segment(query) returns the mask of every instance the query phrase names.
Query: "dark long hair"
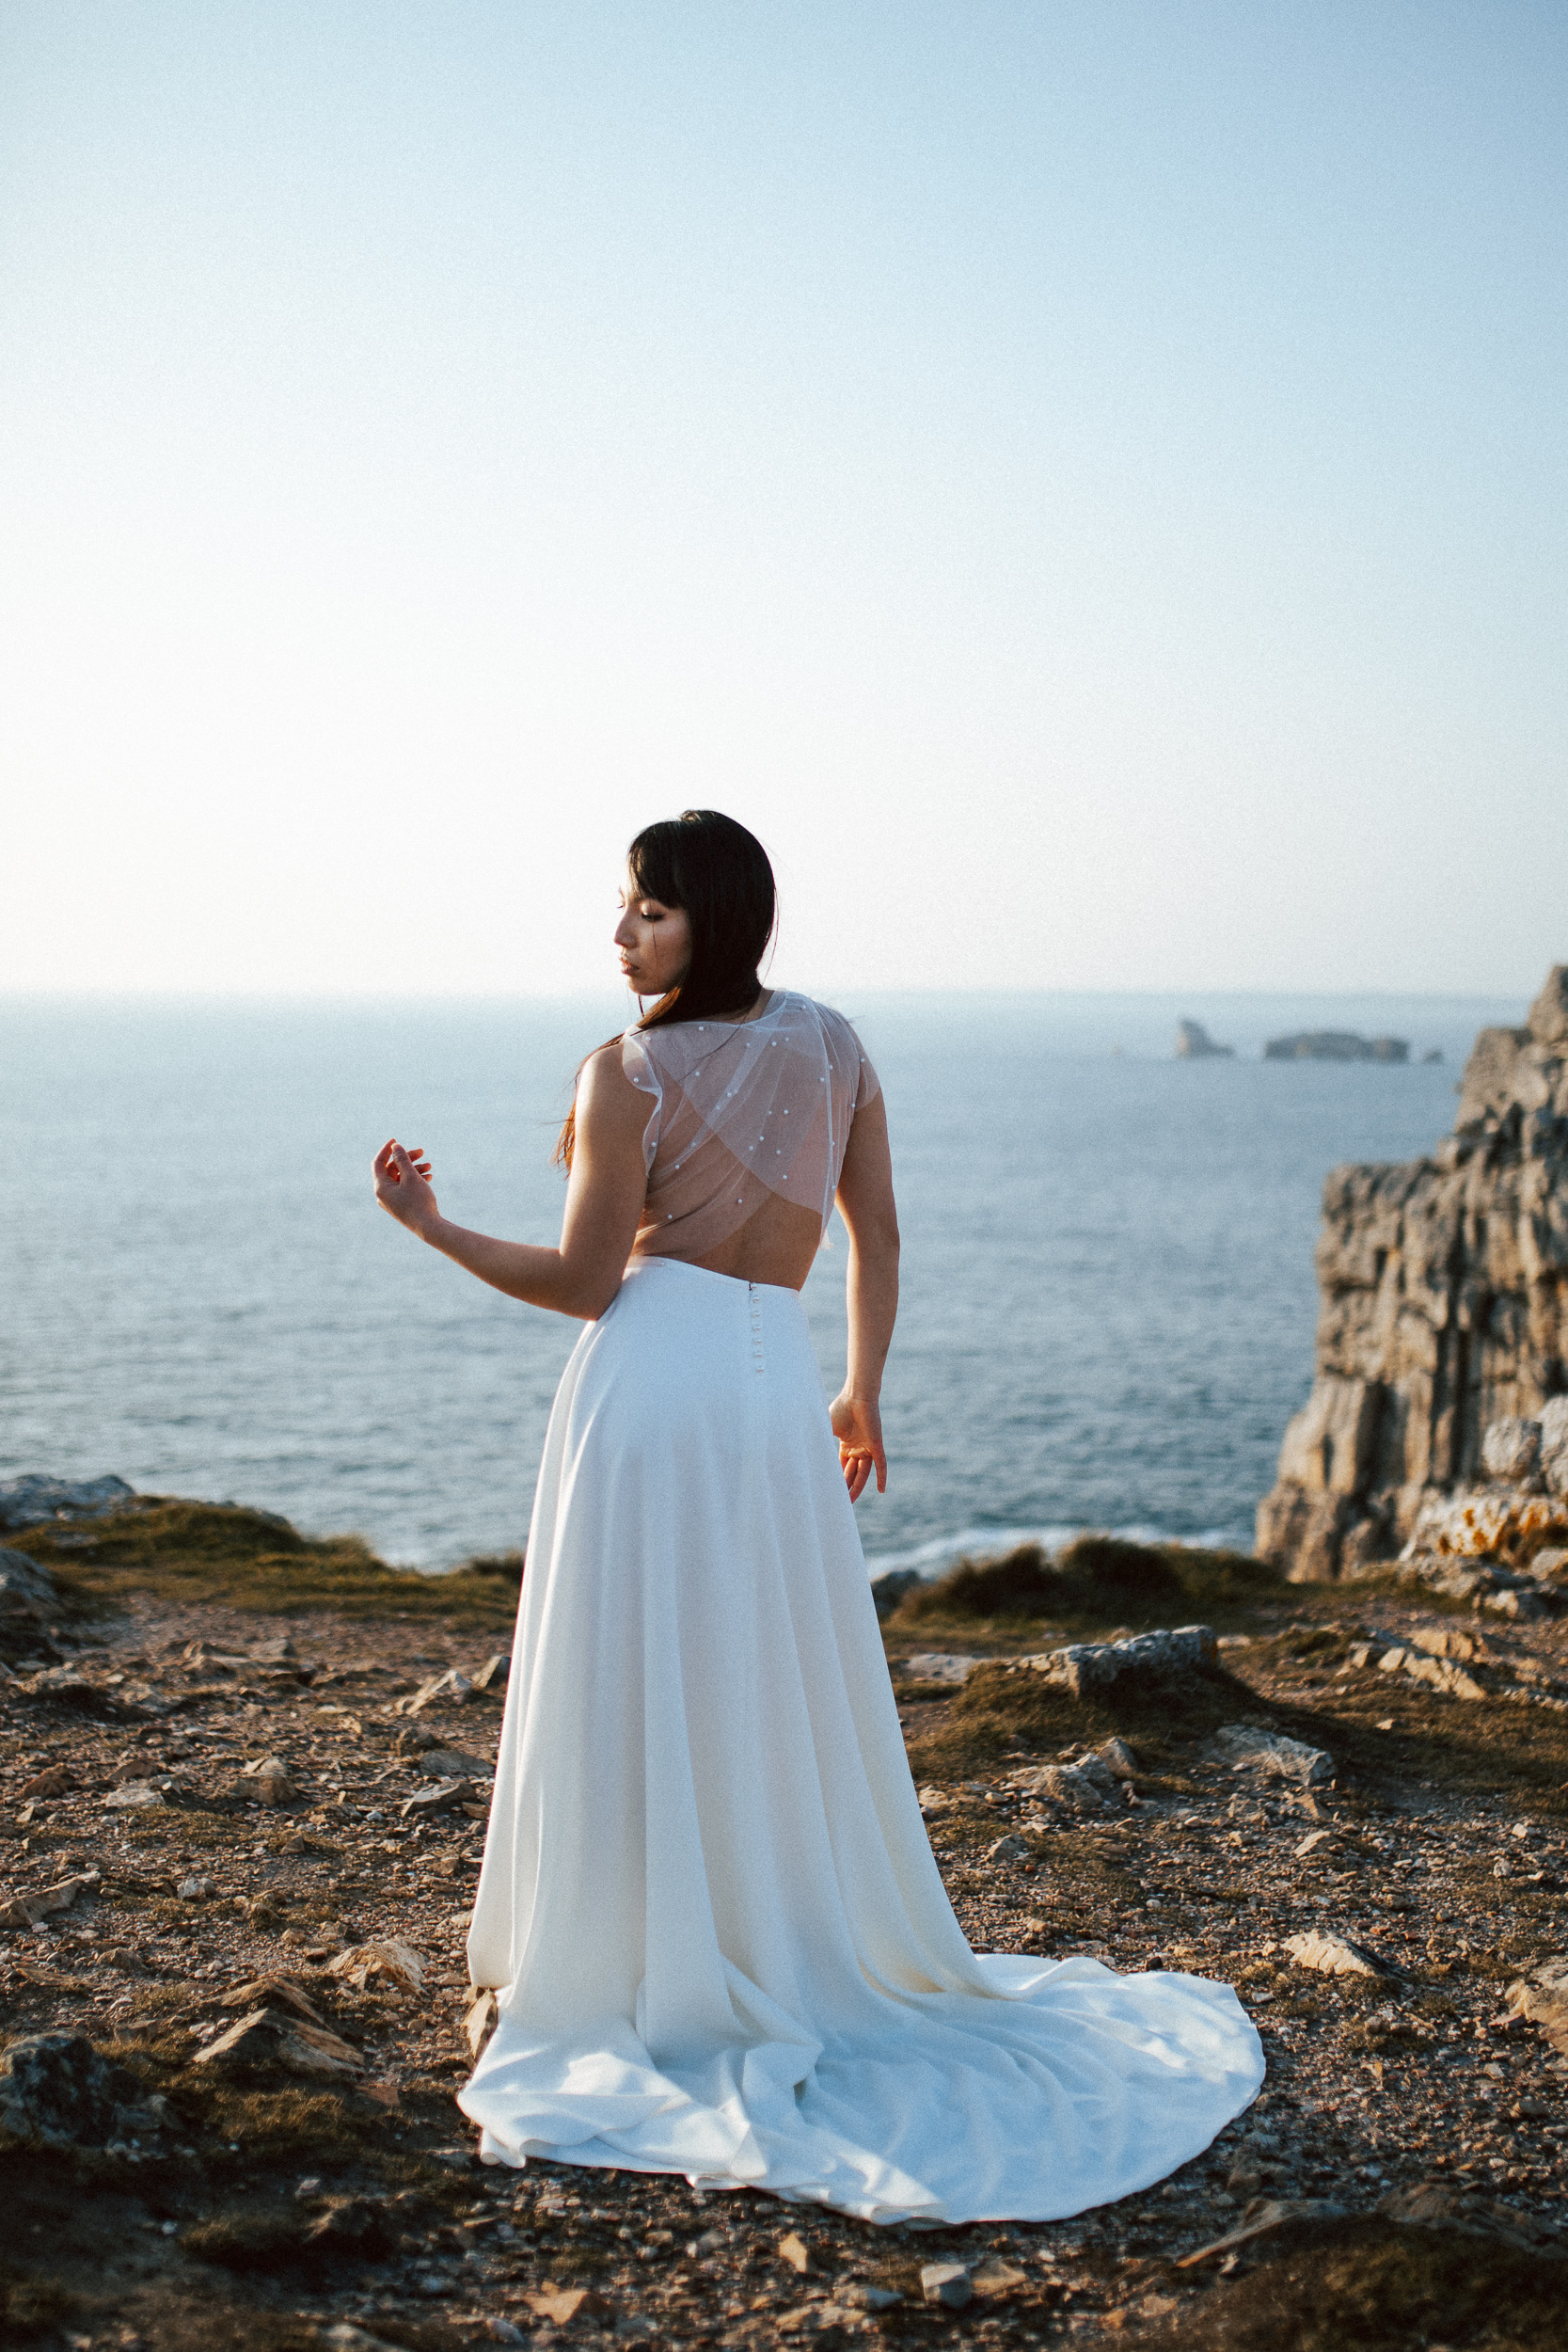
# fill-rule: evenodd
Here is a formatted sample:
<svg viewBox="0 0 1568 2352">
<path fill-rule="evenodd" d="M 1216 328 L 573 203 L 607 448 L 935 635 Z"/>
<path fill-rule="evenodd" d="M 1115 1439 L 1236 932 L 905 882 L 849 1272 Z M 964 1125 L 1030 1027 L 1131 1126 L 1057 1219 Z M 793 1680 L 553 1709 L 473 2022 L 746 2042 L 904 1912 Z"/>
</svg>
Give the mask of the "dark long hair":
<svg viewBox="0 0 1568 2352">
<path fill-rule="evenodd" d="M 626 853 L 629 876 L 637 893 L 687 913 L 691 937 L 690 961 L 684 980 L 665 993 L 634 1025 L 645 1029 L 693 1020 L 738 1016 L 750 1009 L 760 991 L 759 968 L 776 924 L 776 887 L 769 861 L 760 842 L 744 827 L 717 810 L 688 809 L 676 819 L 657 821 L 639 832 Z M 562 1127 L 554 1158 L 569 1170 L 575 1143 L 575 1104 Z"/>
</svg>

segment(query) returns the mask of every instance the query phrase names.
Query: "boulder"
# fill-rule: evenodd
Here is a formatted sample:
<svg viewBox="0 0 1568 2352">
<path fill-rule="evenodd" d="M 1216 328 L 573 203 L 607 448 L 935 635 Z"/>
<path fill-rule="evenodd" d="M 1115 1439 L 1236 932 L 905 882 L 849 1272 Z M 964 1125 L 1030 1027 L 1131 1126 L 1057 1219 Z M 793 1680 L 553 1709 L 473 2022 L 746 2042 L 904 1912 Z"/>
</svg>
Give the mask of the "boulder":
<svg viewBox="0 0 1568 2352">
<path fill-rule="evenodd" d="M 83 2034 L 45 2033 L 16 2041 L 0 2057 L 0 2127 L 18 2137 L 53 2146 L 103 2147 L 155 2136 L 166 2117 L 164 2102 L 149 2100 L 136 2077 L 108 2058 Z"/>
<path fill-rule="evenodd" d="M 0 1639 L 8 1634 L 28 1634 L 58 1614 L 59 1605 L 55 1581 L 50 1570 L 12 1549 L 0 1549 Z"/>
<path fill-rule="evenodd" d="M 895 1674 L 912 1679 L 962 1684 L 972 1672 L 989 1661 L 976 1656 L 955 1653 L 921 1653 L 896 1663 L 892 1670 Z"/>
<path fill-rule="evenodd" d="M 1127 1675 L 1160 1680 L 1183 1677 L 1216 1666 L 1219 1648 L 1214 1631 L 1201 1625 L 1148 1632 L 1113 1643 L 1074 1645 L 1049 1652 L 1031 1655 L 1013 1661 L 1013 1670 L 1039 1673 L 1050 1682 L 1065 1685 L 1075 1696 L 1104 1689 Z"/>
<path fill-rule="evenodd" d="M 884 1620 L 892 1615 L 910 1593 L 918 1588 L 924 1581 L 915 1569 L 888 1571 L 872 1579 L 870 1588 L 879 1620 Z"/>
<path fill-rule="evenodd" d="M 1073 1763 L 1032 1767 L 1011 1776 L 1010 1785 L 1021 1791 L 1070 1811 L 1096 1814 L 1122 1808 L 1126 1794 L 1117 1776 L 1101 1755 L 1091 1754 Z"/>
<path fill-rule="evenodd" d="M 15 1530 L 62 1518 L 98 1517 L 119 1509 L 135 1499 L 135 1491 L 126 1482 L 112 1475 L 77 1483 L 35 1473 L 0 1483 L 0 1530 Z"/>
<path fill-rule="evenodd" d="M 1254 1726 L 1233 1724 L 1222 1726 L 1214 1736 L 1214 1747 L 1232 1771 L 1255 1770 L 1268 1776 L 1291 1781 L 1308 1789 L 1325 1785 L 1335 1777 L 1334 1758 L 1326 1752 L 1283 1735 Z"/>
</svg>

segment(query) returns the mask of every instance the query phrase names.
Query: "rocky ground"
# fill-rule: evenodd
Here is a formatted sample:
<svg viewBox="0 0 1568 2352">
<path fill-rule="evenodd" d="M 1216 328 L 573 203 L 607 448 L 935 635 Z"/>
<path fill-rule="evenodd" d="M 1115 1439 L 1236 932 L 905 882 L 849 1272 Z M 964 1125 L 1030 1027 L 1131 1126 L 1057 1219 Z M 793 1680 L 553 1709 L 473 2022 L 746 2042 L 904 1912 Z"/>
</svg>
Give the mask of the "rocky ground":
<svg viewBox="0 0 1568 2352">
<path fill-rule="evenodd" d="M 453 2097 L 488 2021 L 467 1989 L 463 1937 L 479 1859 L 515 1586 L 504 1562 L 434 1592 L 351 1547 L 310 1546 L 256 1513 L 147 1505 L 13 1532 L 0 1574 L 0 2169 L 9 2218 L 0 2267 L 0 2338 L 51 2348 L 277 2347 L 532 2344 L 1038 2344 L 1131 2337 L 1161 2352 L 1560 2345 L 1568 2299 L 1568 2003 L 1552 1964 L 1568 1951 L 1568 1616 L 1504 1617 L 1386 1570 L 1350 1585 L 1290 1587 L 1245 1562 L 1102 1546 L 1055 1576 L 1028 1562 L 905 1597 L 884 1626 L 916 1783 L 958 1913 L 976 1946 L 1188 1969 L 1236 1983 L 1264 2035 L 1270 2076 L 1258 2104 L 1204 2155 L 1156 2190 L 1061 2224 L 880 2230 L 748 2193 L 701 2196 L 679 2181 L 539 2165 L 520 2174 L 480 2167 Z M 1104 1645 L 1201 1617 L 1219 1639 L 1184 1658 Z"/>
</svg>

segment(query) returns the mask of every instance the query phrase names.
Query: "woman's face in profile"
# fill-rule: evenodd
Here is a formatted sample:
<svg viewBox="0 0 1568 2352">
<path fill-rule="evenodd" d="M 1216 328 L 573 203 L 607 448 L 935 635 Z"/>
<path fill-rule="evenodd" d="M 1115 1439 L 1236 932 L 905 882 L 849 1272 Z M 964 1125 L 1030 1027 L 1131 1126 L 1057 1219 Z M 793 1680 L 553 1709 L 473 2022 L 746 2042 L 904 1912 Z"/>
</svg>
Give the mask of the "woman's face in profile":
<svg viewBox="0 0 1568 2352">
<path fill-rule="evenodd" d="M 691 939 L 689 916 L 684 909 L 673 908 L 639 890 L 628 871 L 620 893 L 621 916 L 612 935 L 620 955 L 621 969 L 629 989 L 641 996 L 659 996 L 684 980 L 691 961 Z"/>
</svg>

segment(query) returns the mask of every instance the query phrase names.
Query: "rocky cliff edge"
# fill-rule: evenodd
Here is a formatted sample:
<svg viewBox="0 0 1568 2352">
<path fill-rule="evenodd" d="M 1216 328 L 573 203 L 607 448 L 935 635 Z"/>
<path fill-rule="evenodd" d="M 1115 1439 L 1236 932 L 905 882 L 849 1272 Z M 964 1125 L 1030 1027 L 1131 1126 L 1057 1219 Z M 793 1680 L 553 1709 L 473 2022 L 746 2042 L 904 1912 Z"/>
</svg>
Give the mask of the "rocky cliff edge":
<svg viewBox="0 0 1568 2352">
<path fill-rule="evenodd" d="M 1284 1435 L 1275 1485 L 1258 1510 L 1257 1550 L 1297 1581 L 1330 1579 L 1413 1549 L 1497 1558 L 1520 1566 L 1568 1540 L 1568 964 L 1554 967 L 1523 1028 L 1483 1028 L 1465 1065 L 1455 1128 L 1430 1157 L 1401 1165 L 1339 1167 L 1326 1178 L 1316 1261 L 1321 1295 L 1313 1391 Z"/>
</svg>

